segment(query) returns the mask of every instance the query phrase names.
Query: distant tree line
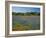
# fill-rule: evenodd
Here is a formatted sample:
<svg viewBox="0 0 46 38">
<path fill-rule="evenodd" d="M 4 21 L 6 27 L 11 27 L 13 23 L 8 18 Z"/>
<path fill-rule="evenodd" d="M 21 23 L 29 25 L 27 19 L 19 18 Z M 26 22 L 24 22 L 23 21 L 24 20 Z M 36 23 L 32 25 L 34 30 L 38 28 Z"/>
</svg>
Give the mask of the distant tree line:
<svg viewBox="0 0 46 38">
<path fill-rule="evenodd" d="M 38 15 L 39 17 L 40 13 L 34 12 L 28 12 L 24 13 L 18 12 L 19 13 L 13 12 L 12 11 L 12 15 L 18 15 L 27 16 L 25 15 L 29 16 L 33 15 L 37 16 Z"/>
</svg>

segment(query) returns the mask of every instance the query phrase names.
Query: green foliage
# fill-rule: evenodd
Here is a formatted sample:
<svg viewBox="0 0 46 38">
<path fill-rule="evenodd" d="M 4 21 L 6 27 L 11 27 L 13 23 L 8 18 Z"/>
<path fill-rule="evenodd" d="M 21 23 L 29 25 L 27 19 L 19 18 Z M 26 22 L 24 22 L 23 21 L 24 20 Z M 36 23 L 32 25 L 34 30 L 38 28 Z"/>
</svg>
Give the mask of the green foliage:
<svg viewBox="0 0 46 38">
<path fill-rule="evenodd" d="M 18 12 L 19 13 L 13 12 L 12 11 L 12 15 L 17 15 L 21 16 L 19 15 L 23 16 L 27 16 L 36 15 L 34 16 L 39 15 L 41 14 L 39 12 L 38 14 L 35 12 L 28 12 L 24 13 Z"/>
<path fill-rule="evenodd" d="M 37 14 L 40 15 L 40 13 Z"/>
</svg>

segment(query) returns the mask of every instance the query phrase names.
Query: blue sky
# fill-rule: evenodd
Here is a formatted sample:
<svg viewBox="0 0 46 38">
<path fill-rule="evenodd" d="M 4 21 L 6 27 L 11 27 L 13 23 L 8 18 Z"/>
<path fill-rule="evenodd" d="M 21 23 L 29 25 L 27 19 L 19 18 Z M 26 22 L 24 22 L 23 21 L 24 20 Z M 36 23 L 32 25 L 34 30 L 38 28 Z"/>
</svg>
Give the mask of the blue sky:
<svg viewBox="0 0 46 38">
<path fill-rule="evenodd" d="M 25 12 L 23 13 L 28 12 L 40 12 L 40 8 L 30 7 L 17 7 L 13 6 L 12 8 L 12 12 Z"/>
</svg>

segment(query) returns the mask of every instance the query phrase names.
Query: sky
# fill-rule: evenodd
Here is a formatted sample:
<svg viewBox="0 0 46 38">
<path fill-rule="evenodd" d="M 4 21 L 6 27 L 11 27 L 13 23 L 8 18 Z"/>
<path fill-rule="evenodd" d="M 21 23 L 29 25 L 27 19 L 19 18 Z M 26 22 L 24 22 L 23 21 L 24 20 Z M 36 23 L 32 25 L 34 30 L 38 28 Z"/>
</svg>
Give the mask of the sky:
<svg viewBox="0 0 46 38">
<path fill-rule="evenodd" d="M 17 7 L 13 6 L 12 8 L 12 12 L 25 12 L 23 13 L 28 12 L 40 12 L 40 8 L 30 7 Z"/>
</svg>

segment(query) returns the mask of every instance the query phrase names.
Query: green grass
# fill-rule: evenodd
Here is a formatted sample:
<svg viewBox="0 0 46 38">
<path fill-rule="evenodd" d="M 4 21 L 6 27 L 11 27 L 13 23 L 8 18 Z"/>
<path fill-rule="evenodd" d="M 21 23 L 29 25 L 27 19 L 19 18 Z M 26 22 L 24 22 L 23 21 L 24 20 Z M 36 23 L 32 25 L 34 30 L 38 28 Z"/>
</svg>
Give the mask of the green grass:
<svg viewBox="0 0 46 38">
<path fill-rule="evenodd" d="M 22 24 L 16 22 L 13 26 L 15 27 L 12 27 L 12 31 L 19 31 L 30 30 L 32 29 L 32 25 L 30 24 L 26 25 Z"/>
</svg>

